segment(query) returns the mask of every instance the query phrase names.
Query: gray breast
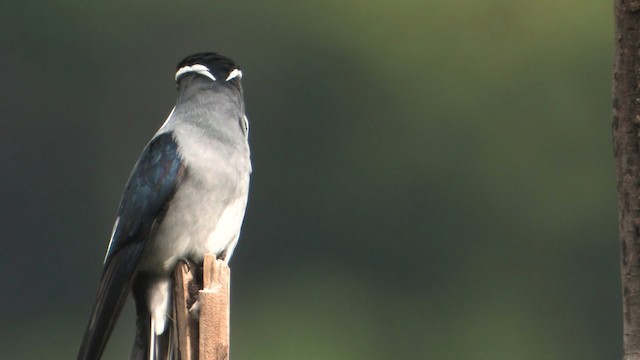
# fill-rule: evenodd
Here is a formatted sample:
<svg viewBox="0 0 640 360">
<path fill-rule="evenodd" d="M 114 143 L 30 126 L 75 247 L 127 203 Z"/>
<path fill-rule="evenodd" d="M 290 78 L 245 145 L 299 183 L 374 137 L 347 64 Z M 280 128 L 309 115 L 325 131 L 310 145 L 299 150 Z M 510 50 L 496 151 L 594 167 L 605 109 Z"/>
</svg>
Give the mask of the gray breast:
<svg viewBox="0 0 640 360">
<path fill-rule="evenodd" d="M 166 132 L 169 128 L 175 133 L 180 153 L 187 167 L 185 176 L 169 205 L 166 215 L 156 229 L 145 253 L 140 269 L 158 273 L 171 272 L 177 261 L 183 258 L 191 258 L 197 261 L 202 259 L 205 252 L 216 254 L 227 253 L 227 261 L 237 241 L 246 206 L 251 168 L 248 145 L 244 136 L 239 140 L 240 144 L 230 143 L 227 138 L 219 137 L 196 126 L 182 124 L 178 127 L 172 126 L 163 127 Z"/>
</svg>

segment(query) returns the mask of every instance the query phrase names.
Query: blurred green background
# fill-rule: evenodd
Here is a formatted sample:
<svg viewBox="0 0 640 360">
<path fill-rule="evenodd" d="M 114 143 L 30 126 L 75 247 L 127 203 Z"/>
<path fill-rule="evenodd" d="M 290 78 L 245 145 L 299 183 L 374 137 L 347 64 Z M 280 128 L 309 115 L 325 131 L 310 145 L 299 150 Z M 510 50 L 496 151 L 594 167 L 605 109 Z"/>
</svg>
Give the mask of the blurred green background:
<svg viewBox="0 0 640 360">
<path fill-rule="evenodd" d="M 612 3 L 605 1 L 336 1 L 297 2 L 204 1 L 5 1 L 0 5 L 1 151 L 2 184 L 0 335 L 2 359 L 67 359 L 74 358 L 91 306 L 120 194 L 139 152 L 168 115 L 175 100 L 174 72 L 177 61 L 193 52 L 212 50 L 232 57 L 242 66 L 254 166 L 250 203 L 240 243 L 233 258 L 232 353 L 233 360 L 266 359 L 613 359 L 621 357 L 621 316 L 615 182 L 610 129 L 610 82 L 612 58 Z M 112 338 L 105 359 L 128 358 L 133 332 L 132 310 L 129 305 Z"/>
</svg>

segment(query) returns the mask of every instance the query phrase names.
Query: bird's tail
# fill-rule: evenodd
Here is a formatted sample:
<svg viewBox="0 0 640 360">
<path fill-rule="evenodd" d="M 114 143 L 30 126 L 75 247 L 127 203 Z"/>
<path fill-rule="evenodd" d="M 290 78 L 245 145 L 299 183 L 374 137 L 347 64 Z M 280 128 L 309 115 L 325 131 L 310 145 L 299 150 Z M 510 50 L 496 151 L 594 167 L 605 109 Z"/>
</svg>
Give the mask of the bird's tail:
<svg viewBox="0 0 640 360">
<path fill-rule="evenodd" d="M 90 318 L 77 356 L 77 360 L 99 360 L 118 318 L 128 294 L 137 261 L 132 261 L 126 256 L 115 256 L 105 265 L 97 292 Z"/>
<path fill-rule="evenodd" d="M 136 336 L 133 345 L 130 360 L 149 360 L 149 341 L 150 329 L 150 314 L 147 306 L 146 305 L 146 297 L 145 295 L 139 286 L 134 286 L 133 294 L 136 305 Z M 141 281 L 140 277 L 136 281 Z"/>
<path fill-rule="evenodd" d="M 136 312 L 137 316 L 136 323 L 136 337 L 132 349 L 130 360 L 169 360 L 174 358 L 172 342 L 173 338 L 173 327 L 171 321 L 168 322 L 164 332 L 157 336 L 151 327 L 151 316 L 148 306 L 147 295 L 144 291 L 149 287 L 143 283 L 148 283 L 148 277 L 141 273 L 136 279 L 136 283 L 133 287 L 133 294 L 136 305 Z"/>
</svg>

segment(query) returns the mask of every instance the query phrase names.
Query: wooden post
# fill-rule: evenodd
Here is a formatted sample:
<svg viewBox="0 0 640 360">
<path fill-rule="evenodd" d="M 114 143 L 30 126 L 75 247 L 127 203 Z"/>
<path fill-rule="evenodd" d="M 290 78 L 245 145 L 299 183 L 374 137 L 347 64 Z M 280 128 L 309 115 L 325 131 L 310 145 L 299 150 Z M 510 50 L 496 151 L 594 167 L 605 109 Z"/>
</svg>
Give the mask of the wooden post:
<svg viewBox="0 0 640 360">
<path fill-rule="evenodd" d="M 200 313 L 200 329 L 199 352 L 200 356 L 199 360 L 229 360 L 230 314 L 230 269 L 223 260 L 217 260 L 214 255 L 206 254 L 205 256 L 203 270 L 203 288 L 199 293 L 199 299 L 201 308 Z"/>
<path fill-rule="evenodd" d="M 198 268 L 196 264 L 185 261 L 180 261 L 175 271 L 174 302 L 174 319 L 173 324 L 175 337 L 172 339 L 174 343 L 174 358 L 178 360 L 198 360 L 198 321 L 196 316 L 192 316 L 188 311 L 197 300 L 199 285 L 197 279 L 197 274 Z"/>
<path fill-rule="evenodd" d="M 173 327 L 175 336 L 174 341 L 174 359 L 181 360 L 229 360 L 230 286 L 230 269 L 224 261 L 216 259 L 214 255 L 206 254 L 204 259 L 201 288 L 199 282 L 199 268 L 195 263 L 182 261 L 178 265 L 175 272 Z M 196 309 L 191 308 L 197 300 Z"/>
<path fill-rule="evenodd" d="M 613 79 L 613 145 L 617 171 L 621 262 L 623 325 L 623 360 L 640 360 L 640 55 L 640 0 L 614 0 L 615 18 L 615 45 Z"/>
</svg>

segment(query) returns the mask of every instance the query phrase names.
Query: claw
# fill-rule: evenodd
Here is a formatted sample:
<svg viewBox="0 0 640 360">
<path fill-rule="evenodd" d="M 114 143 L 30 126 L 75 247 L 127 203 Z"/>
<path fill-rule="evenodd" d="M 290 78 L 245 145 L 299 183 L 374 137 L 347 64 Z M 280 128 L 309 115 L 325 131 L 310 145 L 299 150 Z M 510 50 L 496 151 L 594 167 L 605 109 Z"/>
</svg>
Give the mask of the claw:
<svg viewBox="0 0 640 360">
<path fill-rule="evenodd" d="M 201 308 L 201 304 L 200 301 L 196 300 L 189 308 L 188 311 L 191 318 L 195 320 L 199 319 L 200 315 Z"/>
</svg>

